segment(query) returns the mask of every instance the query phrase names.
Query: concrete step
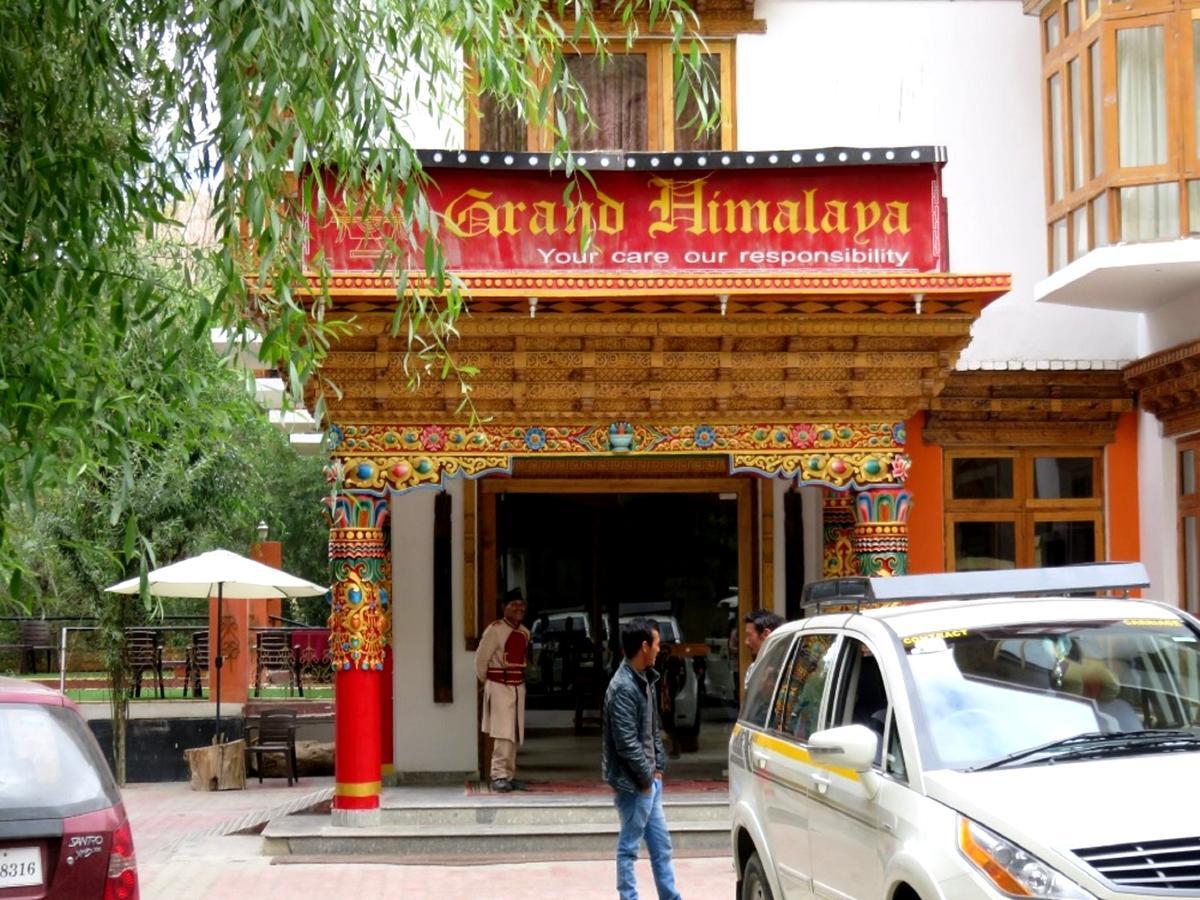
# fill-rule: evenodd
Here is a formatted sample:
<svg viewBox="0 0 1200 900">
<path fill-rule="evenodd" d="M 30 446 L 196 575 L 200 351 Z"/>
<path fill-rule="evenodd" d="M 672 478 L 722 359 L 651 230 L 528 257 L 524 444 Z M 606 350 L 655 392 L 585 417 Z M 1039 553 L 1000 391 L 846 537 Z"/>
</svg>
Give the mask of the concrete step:
<svg viewBox="0 0 1200 900">
<path fill-rule="evenodd" d="M 576 800 L 509 803 L 475 803 L 384 806 L 381 810 L 381 824 L 389 826 L 477 826 L 588 824 L 605 824 L 614 822 L 616 815 L 612 802 L 606 798 L 592 801 Z M 729 823 L 728 801 L 724 800 L 668 800 L 663 803 L 669 821 L 710 822 L 725 826 Z"/>
<path fill-rule="evenodd" d="M 263 854 L 280 857 L 329 858 L 400 858 L 406 861 L 477 862 L 512 859 L 514 854 L 556 860 L 603 858 L 613 852 L 619 828 L 616 813 L 609 799 L 594 797 L 559 797 L 543 800 L 524 799 L 519 802 L 495 802 L 500 798 L 488 797 L 461 801 L 384 807 L 379 825 L 365 828 L 334 826 L 328 814 L 300 814 L 273 819 L 262 832 Z M 722 856 L 730 853 L 729 816 L 727 802 L 704 799 L 667 799 L 664 805 L 675 848 L 684 856 Z"/>
</svg>

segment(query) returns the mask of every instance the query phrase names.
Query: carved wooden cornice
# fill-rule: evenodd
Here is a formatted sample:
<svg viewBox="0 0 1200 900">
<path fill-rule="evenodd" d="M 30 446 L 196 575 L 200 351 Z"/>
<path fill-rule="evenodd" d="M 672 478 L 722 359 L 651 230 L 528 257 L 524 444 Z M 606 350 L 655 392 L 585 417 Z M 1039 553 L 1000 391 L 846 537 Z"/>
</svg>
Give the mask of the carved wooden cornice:
<svg viewBox="0 0 1200 900">
<path fill-rule="evenodd" d="M 1139 406 L 1154 414 L 1163 423 L 1164 435 L 1177 435 L 1200 429 L 1200 341 L 1193 341 L 1145 357 L 1124 367 L 1123 375 L 1130 388 L 1136 392 Z"/>
<path fill-rule="evenodd" d="M 961 348 L 969 341 L 972 317 L 923 315 L 709 316 L 467 316 L 460 321 L 460 336 L 450 347 L 458 362 L 480 370 L 470 383 L 478 414 L 498 424 L 525 425 L 541 422 L 576 424 L 638 418 L 667 423 L 840 420 L 847 417 L 892 422 L 905 420 L 937 395 Z M 428 377 L 413 385 L 406 374 L 403 340 L 390 338 L 390 318 L 373 313 L 356 320 L 361 331 L 334 344 L 324 364 L 321 376 L 337 388 L 326 398 L 332 420 L 366 423 L 461 423 L 459 384 Z"/>
<path fill-rule="evenodd" d="M 924 435 L 926 440 L 942 446 L 1041 446 L 1061 444 L 1098 447 L 1113 442 L 1118 415 L 1133 408 L 1132 393 L 1117 370 L 984 370 L 951 372 L 940 395 L 932 401 Z"/>
<path fill-rule="evenodd" d="M 694 0 L 690 5 L 699 18 L 698 33 L 703 36 L 728 36 L 743 33 L 765 33 L 766 21 L 754 18 L 754 0 Z M 615 7 L 615 0 L 597 0 L 593 6 L 593 17 L 598 29 L 603 33 L 623 37 L 628 29 Z M 646 15 L 642 13 L 638 17 L 639 30 L 644 34 L 668 36 L 671 32 L 670 22 L 658 21 L 651 29 Z"/>
<path fill-rule="evenodd" d="M 722 295 L 745 300 L 739 312 L 754 312 L 762 303 L 831 301 L 858 306 L 839 311 L 868 312 L 879 300 L 892 300 L 893 306 L 880 311 L 931 314 L 940 311 L 938 304 L 955 303 L 964 312 L 977 315 L 983 305 L 1011 290 L 1010 274 L 910 273 L 702 273 L 641 271 L 625 273 L 547 272 L 464 272 L 456 272 L 470 298 L 506 298 L 527 302 L 529 297 L 538 297 L 538 314 L 548 311 L 577 312 L 561 304 L 541 306 L 548 298 L 599 298 L 617 306 L 613 311 L 637 312 L 639 304 L 647 298 L 683 298 L 694 302 L 705 297 L 710 302 L 696 312 L 712 312 L 711 302 Z M 329 295 L 336 298 L 353 297 L 359 311 L 368 311 L 375 302 L 380 310 L 394 306 L 397 283 L 393 274 L 357 273 L 333 273 L 328 280 Z M 406 283 L 415 291 L 430 291 L 433 285 L 423 273 L 411 273 Z M 318 276 L 312 275 L 314 293 L 319 289 Z"/>
</svg>

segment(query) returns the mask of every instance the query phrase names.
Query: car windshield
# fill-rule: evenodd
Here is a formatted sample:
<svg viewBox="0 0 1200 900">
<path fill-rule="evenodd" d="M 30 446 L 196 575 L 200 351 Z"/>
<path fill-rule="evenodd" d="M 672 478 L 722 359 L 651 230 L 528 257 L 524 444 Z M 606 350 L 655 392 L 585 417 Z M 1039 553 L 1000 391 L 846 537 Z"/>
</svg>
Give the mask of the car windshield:
<svg viewBox="0 0 1200 900">
<path fill-rule="evenodd" d="M 37 704 L 0 702 L 0 820 L 65 817 L 106 808 L 117 803 L 118 794 L 107 765 L 85 723 L 70 709 Z"/>
<path fill-rule="evenodd" d="M 915 688 L 914 700 L 925 723 L 921 738 L 928 767 L 966 769 L 992 764 L 1008 756 L 1080 735 L 1167 730 L 1196 734 L 1200 718 L 1200 641 L 1194 629 L 1176 617 L 1110 621 L 1021 624 L 979 629 L 954 629 L 902 638 Z"/>
</svg>

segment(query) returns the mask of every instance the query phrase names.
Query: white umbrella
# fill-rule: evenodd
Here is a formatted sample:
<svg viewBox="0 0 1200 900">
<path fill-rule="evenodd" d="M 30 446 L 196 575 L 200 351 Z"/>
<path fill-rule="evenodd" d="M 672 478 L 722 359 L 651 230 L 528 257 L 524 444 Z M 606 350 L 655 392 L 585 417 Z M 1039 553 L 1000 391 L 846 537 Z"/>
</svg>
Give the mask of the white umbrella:
<svg viewBox="0 0 1200 900">
<path fill-rule="evenodd" d="M 218 600 L 218 632 L 216 636 L 216 735 L 220 735 L 220 686 L 223 661 L 220 648 L 220 630 L 223 612 L 223 596 L 225 589 L 238 599 L 267 599 L 321 595 L 327 592 L 327 588 L 226 550 L 216 550 L 148 572 L 149 591 L 152 595 L 168 597 L 207 598 L 216 593 Z M 140 577 L 134 577 L 107 588 L 109 592 L 128 594 L 139 593 Z"/>
</svg>

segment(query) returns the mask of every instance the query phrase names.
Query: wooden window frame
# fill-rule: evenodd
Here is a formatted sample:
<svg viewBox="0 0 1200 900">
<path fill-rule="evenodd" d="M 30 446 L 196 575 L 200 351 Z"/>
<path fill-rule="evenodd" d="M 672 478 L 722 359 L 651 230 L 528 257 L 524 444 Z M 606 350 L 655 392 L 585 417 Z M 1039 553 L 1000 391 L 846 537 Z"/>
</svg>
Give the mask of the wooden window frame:
<svg viewBox="0 0 1200 900">
<path fill-rule="evenodd" d="M 1179 591 L 1179 605 L 1185 609 L 1187 605 L 1187 555 L 1185 521 L 1189 517 L 1200 518 L 1200 434 L 1176 440 L 1176 469 L 1179 480 L 1176 492 L 1177 502 L 1177 548 Z M 1193 471 L 1197 492 L 1190 494 L 1184 494 L 1182 476 L 1183 454 L 1189 450 L 1194 452 Z"/>
<path fill-rule="evenodd" d="M 637 40 L 630 46 L 614 39 L 608 50 L 612 55 L 643 54 L 647 56 L 647 152 L 674 152 L 675 146 L 674 71 L 670 43 L 663 40 L 647 39 Z M 731 39 L 707 39 L 704 54 L 719 57 L 721 90 L 720 131 L 720 150 L 736 150 L 736 123 L 735 106 L 736 90 L 735 41 Z M 466 149 L 480 150 L 481 122 L 476 77 L 468 64 L 466 68 L 466 89 L 467 109 L 465 126 Z M 503 148 L 517 151 L 545 152 L 553 148 L 549 130 L 530 121 L 526 126 L 526 146 L 519 148 Z M 595 48 L 582 44 L 579 50 L 585 54 Z"/>
<path fill-rule="evenodd" d="M 1095 527 L 1095 554 L 1097 562 L 1107 558 L 1104 483 L 1104 455 L 1101 449 L 1069 447 L 1036 447 L 1032 448 L 959 448 L 945 451 L 943 470 L 943 491 L 945 515 L 944 535 L 946 552 L 945 565 L 947 571 L 956 571 L 955 525 L 961 522 L 1014 522 L 1016 565 L 1020 568 L 1033 567 L 1035 558 L 1034 527 L 1037 522 L 1061 522 L 1092 521 Z M 953 495 L 953 464 L 955 459 L 1008 458 L 1013 460 L 1013 497 L 997 499 L 955 499 Z M 1035 497 L 1034 460 L 1043 457 L 1066 458 L 1090 458 L 1093 462 L 1093 496 L 1089 498 L 1041 499 Z"/>
<path fill-rule="evenodd" d="M 1178 237 L 1191 235 L 1188 181 L 1200 180 L 1200 143 L 1196 135 L 1197 124 L 1193 22 L 1200 19 L 1200 0 L 1102 0 L 1096 13 L 1088 17 L 1086 0 L 1079 0 L 1080 27 L 1067 33 L 1064 0 L 1053 0 L 1044 7 L 1039 18 L 1039 43 L 1042 49 L 1042 82 L 1044 173 L 1046 201 L 1046 248 L 1049 271 L 1055 271 L 1053 225 L 1066 219 L 1066 263 L 1077 259 L 1074 211 L 1087 206 L 1087 251 L 1121 240 L 1120 188 L 1176 183 L 1179 191 Z M 1120 168 L 1119 148 L 1116 44 L 1119 31 L 1158 25 L 1163 27 L 1167 124 L 1167 156 L 1164 164 Z M 1056 200 L 1052 195 L 1053 149 L 1051 145 L 1049 81 L 1054 74 L 1061 78 L 1062 98 L 1058 128 L 1064 164 L 1062 196 Z M 1069 62 L 1079 59 L 1083 157 L 1085 173 L 1078 187 L 1072 189 L 1073 172 L 1071 84 Z M 1103 235 L 1098 235 L 1093 206 L 1101 194 L 1106 195 L 1108 218 Z M 1048 18 L 1057 13 L 1061 32 L 1058 44 L 1050 50 L 1046 39 Z M 1103 121 L 1095 122 L 1091 101 L 1093 80 L 1099 75 Z M 1094 172 L 1094 141 L 1098 126 L 1101 132 L 1104 172 Z M 1098 41 L 1100 73 L 1090 66 L 1089 45 Z"/>
</svg>

